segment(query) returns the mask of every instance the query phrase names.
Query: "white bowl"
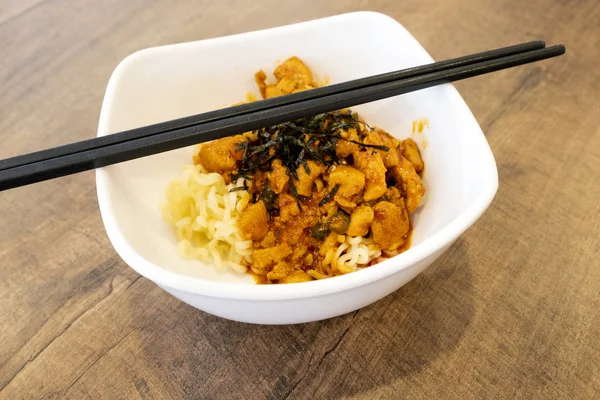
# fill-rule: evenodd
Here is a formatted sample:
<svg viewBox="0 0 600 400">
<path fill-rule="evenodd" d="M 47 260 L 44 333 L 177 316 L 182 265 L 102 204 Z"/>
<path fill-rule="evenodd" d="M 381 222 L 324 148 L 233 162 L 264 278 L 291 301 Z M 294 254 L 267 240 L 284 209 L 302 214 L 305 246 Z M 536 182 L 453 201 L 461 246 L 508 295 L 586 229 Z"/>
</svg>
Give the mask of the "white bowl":
<svg viewBox="0 0 600 400">
<path fill-rule="evenodd" d="M 381 127 L 399 138 L 411 136 L 413 121 L 427 118 L 430 126 L 414 137 L 421 146 L 426 167 L 424 181 L 428 190 L 423 205 L 414 215 L 414 235 L 411 250 L 369 268 L 331 279 L 288 285 L 256 285 L 249 275 L 218 271 L 211 265 L 181 259 L 177 254 L 174 234 L 161 218 L 160 207 L 167 182 L 180 175 L 182 165 L 190 163 L 192 148 L 181 149 L 100 169 L 97 173 L 97 187 L 100 210 L 109 237 L 118 254 L 135 270 L 184 302 L 212 314 L 237 321 L 265 324 L 287 324 L 314 321 L 341 315 L 373 303 L 404 285 L 432 263 L 486 210 L 496 193 L 498 182 L 495 161 L 484 135 L 466 104 L 452 85 L 444 85 L 354 108 L 370 123 Z M 387 16 L 371 12 L 357 12 L 277 28 L 208 40 L 146 49 L 133 54 L 120 63 L 110 79 L 101 112 L 98 136 L 226 106 L 243 100 L 247 92 L 258 93 L 252 76 L 260 67 L 270 74 L 278 62 L 294 54 L 304 60 L 321 79 L 327 76 L 334 83 L 432 62 L 432 58 L 400 24 Z"/>
</svg>

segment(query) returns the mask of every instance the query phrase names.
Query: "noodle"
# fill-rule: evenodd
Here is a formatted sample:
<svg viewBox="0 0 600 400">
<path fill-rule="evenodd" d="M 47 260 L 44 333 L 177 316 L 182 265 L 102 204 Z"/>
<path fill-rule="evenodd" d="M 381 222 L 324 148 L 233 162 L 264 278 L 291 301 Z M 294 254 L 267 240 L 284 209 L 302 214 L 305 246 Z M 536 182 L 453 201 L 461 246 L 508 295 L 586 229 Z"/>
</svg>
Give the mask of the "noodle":
<svg viewBox="0 0 600 400">
<path fill-rule="evenodd" d="M 338 235 L 339 246 L 335 249 L 330 249 L 326 254 L 322 262 L 323 266 L 331 266 L 333 270 L 337 270 L 343 274 L 356 271 L 358 268 L 365 267 L 372 261 L 379 258 L 382 254 L 378 246 L 374 244 L 372 239 L 367 237 L 354 237 L 346 235 Z M 310 274 L 316 279 L 321 279 L 328 276 L 317 277 L 315 274 Z"/>
<path fill-rule="evenodd" d="M 179 254 L 186 259 L 197 259 L 201 261 L 214 263 L 219 269 L 230 268 L 238 272 L 246 272 L 248 264 L 252 262 L 253 245 L 251 240 L 245 240 L 238 227 L 238 219 L 251 198 L 246 190 L 230 192 L 232 188 L 250 184 L 240 177 L 234 184 L 226 185 L 223 177 L 217 173 L 208 173 L 199 165 L 185 167 L 180 178 L 171 182 L 166 191 L 166 201 L 162 207 L 163 216 L 166 222 L 173 226 L 179 243 L 177 247 Z"/>
</svg>

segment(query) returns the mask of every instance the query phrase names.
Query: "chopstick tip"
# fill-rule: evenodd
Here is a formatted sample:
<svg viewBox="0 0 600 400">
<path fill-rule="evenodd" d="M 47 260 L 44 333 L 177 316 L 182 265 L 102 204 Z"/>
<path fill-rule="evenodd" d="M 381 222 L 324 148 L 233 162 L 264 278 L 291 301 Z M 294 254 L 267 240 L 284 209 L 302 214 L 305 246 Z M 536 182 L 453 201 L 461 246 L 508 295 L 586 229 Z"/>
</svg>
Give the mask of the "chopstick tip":
<svg viewBox="0 0 600 400">
<path fill-rule="evenodd" d="M 550 48 L 555 49 L 556 54 L 558 55 L 562 55 L 566 53 L 566 47 L 562 44 L 558 44 L 560 45 L 555 45 L 550 47 Z"/>
</svg>

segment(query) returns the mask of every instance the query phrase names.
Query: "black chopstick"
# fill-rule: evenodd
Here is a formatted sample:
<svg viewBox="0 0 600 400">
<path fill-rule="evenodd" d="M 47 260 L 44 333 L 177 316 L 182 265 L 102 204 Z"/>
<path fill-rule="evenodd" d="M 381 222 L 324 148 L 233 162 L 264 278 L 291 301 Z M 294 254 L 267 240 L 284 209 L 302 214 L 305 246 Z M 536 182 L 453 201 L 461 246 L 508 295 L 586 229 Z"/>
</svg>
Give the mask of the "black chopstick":
<svg viewBox="0 0 600 400">
<path fill-rule="evenodd" d="M 296 119 L 382 99 L 438 85 L 484 74 L 565 54 L 565 46 L 559 45 L 458 67 L 378 84 L 295 103 L 253 112 L 237 116 L 136 139 L 80 152 L 0 171 L 0 190 L 3 190 L 138 158 L 232 135 Z"/>
<path fill-rule="evenodd" d="M 100 137 L 77 142 L 49 149 L 0 160 L 0 171 L 37 162 L 124 142 L 140 138 L 163 133 L 259 111 L 281 106 L 293 104 L 308 100 L 384 83 L 440 71 L 451 68 L 463 66 L 538 49 L 545 48 L 545 41 L 533 41 L 525 43 L 460 57 L 397 71 L 372 76 L 293 94 L 208 112 L 177 119 Z"/>
</svg>

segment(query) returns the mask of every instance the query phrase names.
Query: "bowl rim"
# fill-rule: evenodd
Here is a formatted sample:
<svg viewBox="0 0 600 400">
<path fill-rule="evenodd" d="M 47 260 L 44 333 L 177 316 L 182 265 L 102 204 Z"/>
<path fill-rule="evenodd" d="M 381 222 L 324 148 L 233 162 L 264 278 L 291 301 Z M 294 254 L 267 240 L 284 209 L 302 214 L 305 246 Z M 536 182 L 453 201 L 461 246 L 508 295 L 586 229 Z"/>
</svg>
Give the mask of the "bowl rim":
<svg viewBox="0 0 600 400">
<path fill-rule="evenodd" d="M 379 263 L 375 266 L 329 279 L 306 282 L 290 285 L 252 285 L 240 283 L 221 282 L 189 276 L 167 270 L 145 259 L 132 248 L 119 228 L 113 213 L 109 193 L 108 174 L 103 167 L 96 170 L 96 183 L 99 208 L 109 240 L 120 257 L 132 268 L 141 275 L 153 281 L 160 286 L 197 295 L 223 299 L 260 301 L 296 299 L 326 295 L 348 290 L 375 282 L 411 267 L 449 245 L 470 227 L 483 213 L 491 203 L 498 189 L 498 173 L 496 163 L 486 138 L 471 111 L 454 86 L 450 84 L 440 86 L 465 110 L 465 118 L 469 118 L 476 128 L 478 137 L 482 141 L 481 168 L 485 177 L 485 185 L 469 207 L 440 230 L 405 252 Z M 361 18 L 375 19 L 380 23 L 392 23 L 413 39 L 427 55 L 431 63 L 433 59 L 420 44 L 399 22 L 384 14 L 370 11 L 358 11 L 272 28 L 216 38 L 148 48 L 133 53 L 124 59 L 116 68 L 110 78 L 102 105 L 98 130 L 99 137 L 107 131 L 106 126 L 110 116 L 109 105 L 120 80 L 122 71 L 137 58 L 146 54 L 208 42 L 238 40 L 240 37 L 308 26 L 330 20 Z"/>
</svg>

